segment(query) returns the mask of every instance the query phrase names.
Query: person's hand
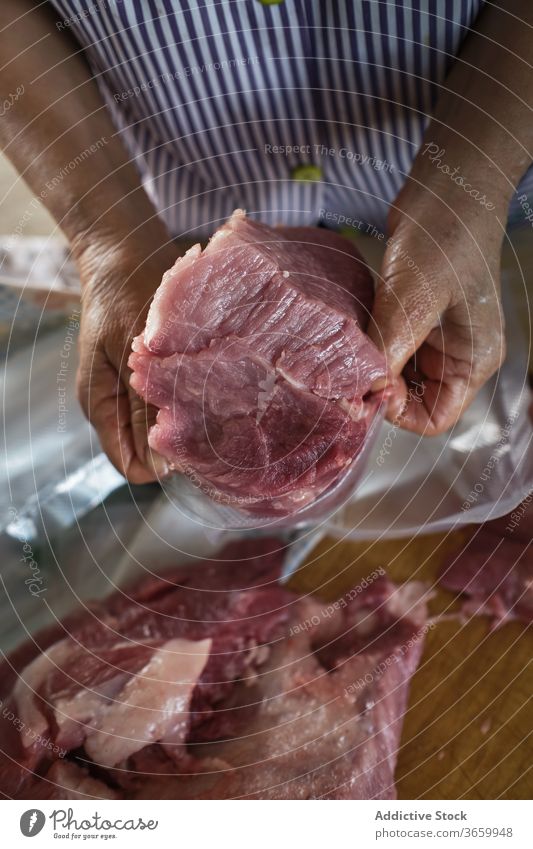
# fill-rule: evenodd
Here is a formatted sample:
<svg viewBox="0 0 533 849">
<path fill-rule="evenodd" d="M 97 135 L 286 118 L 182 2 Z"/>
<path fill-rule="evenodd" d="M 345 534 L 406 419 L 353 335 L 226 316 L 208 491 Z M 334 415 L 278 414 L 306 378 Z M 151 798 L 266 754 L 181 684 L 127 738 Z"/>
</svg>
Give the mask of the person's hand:
<svg viewBox="0 0 533 849">
<path fill-rule="evenodd" d="M 500 297 L 500 258 L 503 233 L 496 211 L 481 207 L 460 189 L 449 195 L 449 186 L 441 185 L 435 192 L 411 183 L 407 185 L 391 208 L 389 219 L 389 239 L 377 288 L 370 334 L 380 349 L 384 351 L 392 378 L 387 417 L 404 428 L 425 435 L 440 434 L 452 426 L 486 381 L 500 367 L 505 355 L 504 327 Z"/>
<path fill-rule="evenodd" d="M 97 431 L 102 447 L 114 465 L 132 483 L 145 483 L 165 476 L 168 470 L 165 460 L 150 449 L 147 442 L 147 433 L 155 419 L 156 411 L 145 404 L 130 387 L 127 363 L 133 337 L 143 330 L 150 301 L 164 273 L 173 263 L 178 255 L 177 246 L 171 243 L 149 258 L 137 248 L 106 248 L 94 245 L 77 258 L 82 281 L 83 303 L 79 344 L 78 397 L 84 412 Z"/>
</svg>

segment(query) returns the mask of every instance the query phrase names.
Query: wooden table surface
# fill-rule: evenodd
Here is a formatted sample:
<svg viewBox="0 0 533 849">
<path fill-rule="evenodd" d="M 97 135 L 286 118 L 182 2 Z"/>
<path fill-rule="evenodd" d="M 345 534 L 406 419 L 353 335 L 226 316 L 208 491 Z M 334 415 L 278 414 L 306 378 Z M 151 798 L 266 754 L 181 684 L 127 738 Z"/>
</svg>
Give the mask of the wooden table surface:
<svg viewBox="0 0 533 849">
<path fill-rule="evenodd" d="M 399 799 L 494 799 L 498 798 L 529 799 L 533 798 L 533 707 L 530 699 L 533 689 L 533 629 L 513 621 L 491 632 L 489 619 L 478 617 L 462 624 L 456 619 L 443 620 L 427 633 L 423 657 L 412 682 L 409 704 L 405 719 L 396 774 Z M 364 543 L 341 542 L 328 538 L 322 540 L 290 582 L 291 587 L 301 592 L 313 592 L 326 600 L 333 600 L 381 565 L 394 581 L 422 580 L 432 585 L 445 556 L 461 546 L 469 531 L 445 535 L 420 536 L 414 539 Z M 436 587 L 429 605 L 430 614 L 455 612 L 461 604 L 453 594 Z"/>
</svg>

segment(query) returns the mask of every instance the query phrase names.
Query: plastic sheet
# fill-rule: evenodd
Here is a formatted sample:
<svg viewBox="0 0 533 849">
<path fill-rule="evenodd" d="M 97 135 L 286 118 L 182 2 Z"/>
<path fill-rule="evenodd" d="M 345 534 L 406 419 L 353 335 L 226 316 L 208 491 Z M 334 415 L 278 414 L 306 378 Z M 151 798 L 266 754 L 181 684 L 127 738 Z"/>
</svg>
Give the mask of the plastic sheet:
<svg viewBox="0 0 533 849">
<path fill-rule="evenodd" d="M 228 541 L 232 532 L 212 529 L 191 519 L 172 503 L 158 485 L 130 487 L 101 451 L 96 435 L 79 409 L 75 396 L 76 344 L 69 349 L 68 368 L 59 369 L 66 336 L 70 336 L 68 312 L 53 331 L 40 324 L 33 328 L 30 344 L 12 354 L 8 349 L 2 383 L 4 458 L 0 470 L 0 644 L 6 652 L 37 630 L 65 616 L 77 603 L 101 597 L 147 572 L 156 574 L 163 569 L 190 560 L 198 564 Z M 317 537 L 304 533 L 301 543 L 289 547 L 285 573 L 290 575 Z M 66 420 L 60 419 L 60 406 L 66 408 Z"/>
<path fill-rule="evenodd" d="M 154 497 L 154 488 L 136 489 L 134 495 L 104 455 L 76 400 L 75 379 L 77 363 L 75 322 L 70 321 L 70 311 L 59 316 L 59 326 L 52 331 L 39 320 L 33 327 L 29 343 L 12 354 L 11 345 L 5 352 L 5 369 L 2 380 L 3 418 L 3 461 L 0 467 L 0 613 L 0 644 L 5 651 L 36 629 L 50 623 L 70 610 L 77 600 L 104 595 L 129 576 L 120 557 L 138 527 L 142 505 Z M 17 315 L 12 321 L 11 333 L 16 336 L 20 326 Z"/>
</svg>

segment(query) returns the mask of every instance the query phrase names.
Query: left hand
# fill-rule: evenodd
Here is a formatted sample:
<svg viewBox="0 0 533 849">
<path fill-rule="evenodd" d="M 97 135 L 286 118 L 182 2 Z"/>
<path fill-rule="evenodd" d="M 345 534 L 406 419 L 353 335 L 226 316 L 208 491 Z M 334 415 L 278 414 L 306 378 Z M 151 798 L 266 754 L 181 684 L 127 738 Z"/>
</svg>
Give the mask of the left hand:
<svg viewBox="0 0 533 849">
<path fill-rule="evenodd" d="M 387 365 L 394 380 L 386 417 L 405 429 L 426 435 L 440 434 L 452 426 L 488 379 L 500 367 L 505 355 L 504 323 L 500 298 L 500 260 L 503 231 L 495 211 L 473 207 L 472 199 L 459 189 L 443 185 L 432 189 L 409 182 L 392 207 L 389 219 L 389 239 L 377 288 L 370 335 L 387 357 Z"/>
</svg>

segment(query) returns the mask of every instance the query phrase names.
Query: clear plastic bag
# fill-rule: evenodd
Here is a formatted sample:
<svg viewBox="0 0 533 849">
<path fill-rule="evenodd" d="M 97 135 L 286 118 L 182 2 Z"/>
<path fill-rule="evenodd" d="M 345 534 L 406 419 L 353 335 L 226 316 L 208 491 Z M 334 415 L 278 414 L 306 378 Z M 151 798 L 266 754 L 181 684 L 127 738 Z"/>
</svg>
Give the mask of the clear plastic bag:
<svg viewBox="0 0 533 849">
<path fill-rule="evenodd" d="M 351 539 L 374 539 L 443 531 L 507 514 L 533 490 L 533 429 L 531 417 L 531 394 L 528 377 L 531 333 L 531 311 L 527 288 L 533 278 L 533 230 L 529 229 L 514 233 L 504 250 L 502 264 L 502 290 L 506 324 L 507 356 L 502 368 L 483 388 L 452 430 L 438 437 L 424 438 L 404 431 L 384 422 L 369 461 L 365 478 L 352 499 L 326 522 L 327 532 L 333 536 Z"/>
<path fill-rule="evenodd" d="M 379 408 L 369 427 L 362 449 L 335 483 L 318 496 L 314 501 L 294 513 L 278 517 L 236 508 L 210 498 L 186 476 L 176 474 L 163 481 L 163 486 L 170 500 L 192 520 L 214 530 L 249 530 L 258 529 L 275 531 L 283 528 L 298 529 L 320 524 L 336 510 L 346 503 L 364 478 L 369 458 L 373 451 L 383 419 L 383 410 Z"/>
<path fill-rule="evenodd" d="M 486 384 L 453 430 L 438 437 L 420 437 L 395 427 L 377 416 L 371 428 L 363 450 L 339 481 L 304 509 L 282 518 L 248 514 L 244 511 L 212 500 L 183 476 L 172 476 L 164 485 L 169 498 L 179 510 L 199 524 L 213 529 L 292 528 L 301 529 L 314 525 L 336 536 L 357 539 L 409 536 L 419 532 L 441 531 L 505 514 L 514 508 L 533 488 L 532 428 L 528 410 L 530 399 L 528 380 L 529 326 L 527 320 L 519 322 L 528 315 L 526 283 L 528 277 L 533 278 L 533 230 L 515 233 L 515 241 L 504 250 L 502 287 L 506 317 L 508 354 L 500 372 Z M 369 240 L 357 244 L 376 271 L 381 261 L 381 245 Z"/>
</svg>

